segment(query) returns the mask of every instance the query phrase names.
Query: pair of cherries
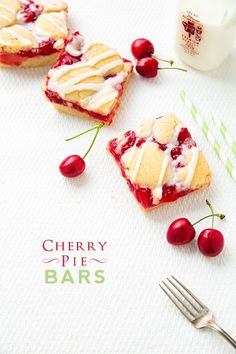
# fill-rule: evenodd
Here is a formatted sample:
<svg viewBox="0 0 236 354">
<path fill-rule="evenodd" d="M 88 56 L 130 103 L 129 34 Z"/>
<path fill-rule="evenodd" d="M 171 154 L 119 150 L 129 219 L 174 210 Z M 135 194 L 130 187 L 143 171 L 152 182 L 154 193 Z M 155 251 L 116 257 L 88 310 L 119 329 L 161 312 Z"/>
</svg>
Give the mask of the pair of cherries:
<svg viewBox="0 0 236 354">
<path fill-rule="evenodd" d="M 145 38 L 139 38 L 135 40 L 134 40 L 131 45 L 131 51 L 133 55 L 138 61 L 136 65 L 136 71 L 142 76 L 146 78 L 152 78 L 157 76 L 159 70 L 173 69 L 182 71 L 187 72 L 187 70 L 182 68 L 173 67 L 174 62 L 173 60 L 169 60 L 161 59 L 153 55 L 155 51 L 154 46 L 151 41 Z M 162 61 L 170 64 L 170 67 L 160 67 L 159 65 L 159 61 Z"/>
<path fill-rule="evenodd" d="M 225 215 L 217 213 L 215 213 L 211 205 L 207 199 L 206 202 L 209 207 L 211 211 L 211 214 L 204 217 L 192 224 L 189 220 L 185 218 L 181 218 L 177 219 L 171 223 L 167 231 L 167 240 L 170 244 L 175 245 L 183 245 L 188 243 L 192 241 L 196 235 L 196 231 L 194 226 L 203 220 L 210 217 L 212 218 L 212 228 L 208 228 L 201 231 L 197 241 L 198 247 L 201 253 L 206 256 L 213 257 L 219 255 L 222 251 L 224 247 L 224 238 L 222 233 L 218 230 L 214 228 L 214 217 L 217 217 L 221 219 L 225 219 Z"/>
<path fill-rule="evenodd" d="M 63 160 L 59 166 L 59 169 L 61 173 L 64 177 L 71 178 L 77 177 L 83 173 L 86 167 L 85 159 L 91 150 L 95 142 L 97 137 L 100 130 L 103 126 L 105 124 L 101 123 L 99 124 L 94 126 L 70 138 L 66 139 L 66 141 L 69 141 L 79 137 L 80 136 L 88 133 L 94 130 L 95 130 L 95 134 L 86 152 L 82 157 L 78 155 L 71 155 L 67 157 Z"/>
</svg>

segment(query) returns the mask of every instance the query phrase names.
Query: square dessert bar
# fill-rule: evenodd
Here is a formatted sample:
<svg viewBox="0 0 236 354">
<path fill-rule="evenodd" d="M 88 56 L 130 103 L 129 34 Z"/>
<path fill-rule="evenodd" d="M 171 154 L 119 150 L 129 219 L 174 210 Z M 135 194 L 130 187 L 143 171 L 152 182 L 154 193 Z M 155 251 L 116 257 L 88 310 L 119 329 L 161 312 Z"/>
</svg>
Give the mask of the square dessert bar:
<svg viewBox="0 0 236 354">
<path fill-rule="evenodd" d="M 47 98 L 53 104 L 55 108 L 66 113 L 93 119 L 108 125 L 110 124 L 118 108 L 123 93 L 133 69 L 130 61 L 121 58 L 119 54 L 113 49 L 101 43 L 87 40 L 78 32 L 75 32 L 67 42 L 65 49 L 61 54 L 57 62 L 49 72 L 45 83 L 43 89 Z"/>
<path fill-rule="evenodd" d="M 64 46 L 68 36 L 67 21 L 67 4 L 60 0 L 0 0 L 0 67 L 32 67 L 51 64 L 55 63 L 59 53 Z"/>
<path fill-rule="evenodd" d="M 163 203 L 172 202 L 181 197 L 191 192 L 205 188 L 210 185 L 212 176 L 207 162 L 202 152 L 198 149 L 187 128 L 174 114 L 168 115 L 146 121 L 140 128 L 135 131 L 129 131 L 117 138 L 110 141 L 108 145 L 108 149 L 115 159 L 132 193 L 143 208 L 147 210 L 155 207 Z"/>
</svg>

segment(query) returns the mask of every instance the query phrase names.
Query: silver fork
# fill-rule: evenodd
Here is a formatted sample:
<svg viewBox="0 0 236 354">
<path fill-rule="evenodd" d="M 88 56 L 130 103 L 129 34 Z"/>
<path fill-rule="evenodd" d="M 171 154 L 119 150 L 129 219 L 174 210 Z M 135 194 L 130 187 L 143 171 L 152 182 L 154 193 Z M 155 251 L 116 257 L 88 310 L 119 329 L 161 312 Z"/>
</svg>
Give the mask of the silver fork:
<svg viewBox="0 0 236 354">
<path fill-rule="evenodd" d="M 214 330 L 221 334 L 235 349 L 236 347 L 236 342 L 228 333 L 215 323 L 213 314 L 211 310 L 205 305 L 189 290 L 178 280 L 173 276 L 170 278 L 165 279 L 167 280 L 159 284 L 161 288 L 187 319 L 198 329 L 206 327 Z"/>
</svg>

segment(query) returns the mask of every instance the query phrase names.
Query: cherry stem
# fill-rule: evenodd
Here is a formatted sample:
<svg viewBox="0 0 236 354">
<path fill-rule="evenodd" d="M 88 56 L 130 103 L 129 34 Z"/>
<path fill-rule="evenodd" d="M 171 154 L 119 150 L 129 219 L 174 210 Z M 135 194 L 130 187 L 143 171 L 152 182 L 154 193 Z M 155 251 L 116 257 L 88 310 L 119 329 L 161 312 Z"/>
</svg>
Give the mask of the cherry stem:
<svg viewBox="0 0 236 354">
<path fill-rule="evenodd" d="M 156 56 L 152 55 L 152 57 L 160 61 L 168 63 L 172 66 L 174 63 L 174 61 L 172 60 L 168 60 L 160 58 Z"/>
<path fill-rule="evenodd" d="M 204 217 L 200 219 L 196 222 L 191 225 L 194 226 L 203 220 L 210 217 L 214 217 L 215 216 L 221 218 L 219 219 L 224 219 L 225 217 L 225 215 L 217 213 L 218 214 L 211 214 Z"/>
<path fill-rule="evenodd" d="M 103 126 L 103 122 L 102 124 L 96 125 L 91 128 L 88 129 L 76 135 L 66 139 L 66 141 L 69 141 L 74 139 L 87 133 L 91 131 L 99 128 L 99 129 Z"/>
<path fill-rule="evenodd" d="M 210 209 L 212 213 L 213 214 L 214 214 L 214 210 L 211 204 L 207 199 L 206 202 L 206 203 Z M 214 216 L 212 216 L 212 228 L 214 228 Z"/>
<path fill-rule="evenodd" d="M 166 70 L 170 69 L 179 70 L 185 72 L 189 71 L 188 70 L 183 68 L 173 67 L 159 67 L 158 70 Z"/>
<path fill-rule="evenodd" d="M 89 147 L 87 151 L 83 157 L 83 159 L 85 159 L 87 155 L 88 155 L 94 144 L 100 130 L 103 126 L 105 124 L 101 123 L 103 124 L 100 124 L 97 126 L 95 134 Z"/>
</svg>

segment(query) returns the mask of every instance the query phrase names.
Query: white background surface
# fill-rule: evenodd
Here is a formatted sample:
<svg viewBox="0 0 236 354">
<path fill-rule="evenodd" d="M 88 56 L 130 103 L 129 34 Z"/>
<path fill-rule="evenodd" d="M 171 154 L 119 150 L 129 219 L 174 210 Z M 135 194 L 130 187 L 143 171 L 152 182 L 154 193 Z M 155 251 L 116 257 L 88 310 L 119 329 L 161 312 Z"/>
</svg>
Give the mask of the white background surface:
<svg viewBox="0 0 236 354">
<path fill-rule="evenodd" d="M 67 143 L 64 139 L 94 124 L 58 113 L 44 100 L 40 86 L 48 69 L 0 70 L 1 119 L 0 123 L 1 247 L 1 306 L 0 311 L 1 325 L 0 354 L 164 354 L 171 353 L 229 354 L 235 352 L 219 335 L 206 330 L 196 331 L 179 313 L 158 287 L 158 281 L 173 273 L 195 292 L 214 311 L 219 324 L 236 337 L 236 248 L 235 233 L 236 186 L 228 176 L 179 98 L 179 90 L 184 87 L 209 121 L 213 113 L 223 120 L 235 135 L 236 102 L 235 89 L 236 71 L 235 67 L 236 55 L 235 50 L 222 67 L 212 73 L 202 73 L 191 70 L 187 73 L 162 71 L 158 80 L 146 80 L 134 75 L 113 125 L 102 129 L 94 149 L 87 159 L 87 169 L 85 175 L 73 180 L 66 180 L 58 172 L 58 166 L 62 159 L 71 153 L 83 154 L 89 141 L 89 136 Z M 214 182 L 209 190 L 188 196 L 171 205 L 163 206 L 148 214 L 143 214 L 127 187 L 112 159 L 104 150 L 108 140 L 119 133 L 136 127 L 145 119 L 171 112 L 175 112 L 185 121 L 209 160 L 214 174 Z M 149 37 L 156 45 L 159 56 L 170 58 L 175 57 L 173 42 L 175 27 L 175 2 L 170 0 L 121 1 L 95 0 L 70 0 L 70 17 L 72 26 L 88 36 L 114 46 L 125 57 L 131 58 L 130 42 L 137 37 Z M 106 280 L 105 284 L 65 284 L 45 285 L 44 278 L 43 252 L 40 244 L 46 237 L 61 241 L 108 241 L 107 249 L 104 254 L 108 262 L 104 265 Z M 195 241 L 189 245 L 176 249 L 167 244 L 165 234 L 168 224 L 175 218 L 184 216 L 194 221 L 208 212 L 205 202 L 206 197 L 212 202 L 217 210 L 228 215 L 225 221 L 217 221 L 217 226 L 224 232 L 226 244 L 224 252 L 220 257 L 213 259 L 204 258 L 197 250 Z M 90 264 L 91 271 L 99 267 Z M 211 225 L 207 221 L 202 227 Z M 69 268 L 76 275 L 76 269 Z"/>
</svg>

